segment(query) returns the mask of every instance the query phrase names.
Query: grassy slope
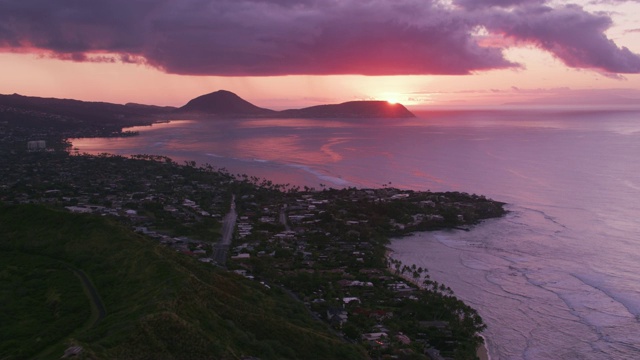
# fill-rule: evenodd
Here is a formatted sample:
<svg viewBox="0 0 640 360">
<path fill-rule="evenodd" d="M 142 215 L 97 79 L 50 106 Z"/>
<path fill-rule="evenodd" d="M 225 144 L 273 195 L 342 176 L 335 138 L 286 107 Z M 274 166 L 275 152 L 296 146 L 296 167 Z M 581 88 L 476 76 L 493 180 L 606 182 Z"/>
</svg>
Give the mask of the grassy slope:
<svg viewBox="0 0 640 360">
<path fill-rule="evenodd" d="M 274 287 L 270 290 L 260 285 L 223 272 L 157 245 L 104 218 L 64 213 L 35 206 L 0 206 L 0 303 L 5 308 L 0 314 L 0 359 L 37 358 L 59 358 L 70 344 L 83 345 L 86 355 L 93 358 L 147 359 L 238 359 L 244 356 L 254 356 L 265 359 L 306 358 L 364 358 L 364 352 L 333 337 L 324 326 L 310 319 L 304 307 Z M 89 277 L 107 313 L 100 315 L 87 287 L 78 275 L 79 270 Z"/>
</svg>

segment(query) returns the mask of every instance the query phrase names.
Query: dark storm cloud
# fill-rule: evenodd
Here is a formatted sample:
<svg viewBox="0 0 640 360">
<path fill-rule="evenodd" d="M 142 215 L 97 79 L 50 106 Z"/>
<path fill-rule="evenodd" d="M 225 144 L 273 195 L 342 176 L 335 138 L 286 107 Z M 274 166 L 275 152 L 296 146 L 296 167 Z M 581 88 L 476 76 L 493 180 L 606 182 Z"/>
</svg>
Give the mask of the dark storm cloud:
<svg viewBox="0 0 640 360">
<path fill-rule="evenodd" d="M 21 48 L 52 52 L 54 57 L 76 61 L 109 61 L 107 54 L 115 54 L 114 61 L 144 62 L 170 73 L 204 75 L 363 74 L 372 75 L 421 74 L 467 74 L 473 71 L 517 67 L 503 57 L 502 48 L 481 46 L 476 31 L 480 27 L 523 43 L 533 44 L 552 53 L 570 66 L 592 68 L 607 72 L 638 72 L 640 58 L 626 49 L 618 47 L 602 33 L 612 22 L 606 15 L 588 13 L 576 7 L 550 8 L 543 6 L 543 0 L 457 0 L 454 7 L 445 7 L 432 0 L 195 0 L 120 0 L 100 1 L 0 0 L 0 47 L 7 49 Z"/>
<path fill-rule="evenodd" d="M 620 48 L 612 40 L 608 39 L 604 33 L 612 24 L 612 20 L 607 15 L 588 13 L 578 6 L 569 5 L 558 8 L 552 8 L 544 6 L 529 6 L 520 8 L 507 12 L 495 13 L 491 15 L 491 21 L 487 22 L 489 29 L 502 34 L 517 41 L 532 44 L 553 54 L 567 65 L 571 67 L 600 69 L 611 73 L 640 73 L 640 57 L 624 47 Z M 526 17 L 526 21 L 521 20 Z"/>
<path fill-rule="evenodd" d="M 462 18 L 428 5 L 416 6 L 412 3 L 371 2 L 365 6 L 355 6 L 350 3 L 325 1 L 322 6 L 312 6 L 292 1 L 282 1 L 278 4 L 262 1 L 243 7 L 235 3 L 217 7 L 216 22 L 211 22 L 211 10 L 188 18 L 171 17 L 157 20 L 154 25 L 154 32 L 160 39 L 147 55 L 150 62 L 171 71 L 204 74 L 214 73 L 233 74 L 374 74 L 465 74 L 474 70 L 514 66 L 503 58 L 500 49 L 482 48 L 469 36 L 472 25 Z"/>
<path fill-rule="evenodd" d="M 454 3 L 459 6 L 469 9 L 474 9 L 490 7 L 511 7 L 516 6 L 538 4 L 543 4 L 548 0 L 455 0 Z"/>
</svg>

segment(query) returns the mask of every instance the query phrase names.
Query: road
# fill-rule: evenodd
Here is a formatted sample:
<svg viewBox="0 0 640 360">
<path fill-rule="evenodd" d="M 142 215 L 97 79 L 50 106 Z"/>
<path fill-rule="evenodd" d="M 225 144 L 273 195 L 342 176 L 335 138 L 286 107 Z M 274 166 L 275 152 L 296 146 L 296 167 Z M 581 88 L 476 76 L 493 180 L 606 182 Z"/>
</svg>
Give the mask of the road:
<svg viewBox="0 0 640 360">
<path fill-rule="evenodd" d="M 217 264 L 221 266 L 225 266 L 226 262 L 227 255 L 232 239 L 233 233 L 237 219 L 237 215 L 235 203 L 235 197 L 233 194 L 231 202 L 230 210 L 223 219 L 222 228 L 222 237 L 218 243 L 213 246 L 213 250 L 212 257 Z"/>
<path fill-rule="evenodd" d="M 97 325 L 100 321 L 104 319 L 107 314 L 106 308 L 100 297 L 99 293 L 87 275 L 81 270 L 76 268 L 70 264 L 54 258 L 51 258 L 62 264 L 70 271 L 81 281 L 83 289 L 90 303 L 91 308 L 92 308 L 90 317 L 81 328 L 75 329 L 69 336 L 74 333 L 83 333 Z M 57 358 L 59 357 L 52 355 L 60 352 L 57 344 L 53 344 L 42 350 L 38 355 L 34 357 L 39 359 L 44 358 Z"/>
<path fill-rule="evenodd" d="M 90 326 L 91 327 L 95 326 L 99 322 L 106 316 L 106 309 L 103 303 L 97 290 L 84 272 L 78 269 L 68 266 L 78 278 L 79 277 L 88 296 L 97 314 L 93 315 L 94 319 Z"/>
<path fill-rule="evenodd" d="M 287 204 L 284 204 L 280 212 L 279 217 L 280 223 L 284 225 L 286 231 L 291 231 L 291 229 L 287 221 L 287 213 L 286 215 Z"/>
</svg>

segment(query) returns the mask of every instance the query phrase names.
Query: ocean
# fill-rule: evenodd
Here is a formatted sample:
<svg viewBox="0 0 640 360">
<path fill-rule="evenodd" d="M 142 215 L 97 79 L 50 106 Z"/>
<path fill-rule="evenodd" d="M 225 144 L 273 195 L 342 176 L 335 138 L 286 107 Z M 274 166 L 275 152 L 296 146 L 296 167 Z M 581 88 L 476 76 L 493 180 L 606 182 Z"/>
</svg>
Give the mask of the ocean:
<svg viewBox="0 0 640 360">
<path fill-rule="evenodd" d="M 640 359 L 640 158 L 640 111 L 626 110 L 511 109 L 501 110 L 423 112 L 415 119 L 352 119 L 344 120 L 276 119 L 222 119 L 179 121 L 129 129 L 140 132 L 140 136 L 115 139 L 72 139 L 73 147 L 82 153 L 146 154 L 167 155 L 178 162 L 193 160 L 235 173 L 263 177 L 278 183 L 315 187 L 371 187 L 390 186 L 405 189 L 477 193 L 507 203 L 508 215 L 481 223 L 469 231 L 445 231 L 421 233 L 391 241 L 394 258 L 429 269 L 430 277 L 451 287 L 457 296 L 478 310 L 488 327 L 484 334 L 492 359 Z"/>
</svg>

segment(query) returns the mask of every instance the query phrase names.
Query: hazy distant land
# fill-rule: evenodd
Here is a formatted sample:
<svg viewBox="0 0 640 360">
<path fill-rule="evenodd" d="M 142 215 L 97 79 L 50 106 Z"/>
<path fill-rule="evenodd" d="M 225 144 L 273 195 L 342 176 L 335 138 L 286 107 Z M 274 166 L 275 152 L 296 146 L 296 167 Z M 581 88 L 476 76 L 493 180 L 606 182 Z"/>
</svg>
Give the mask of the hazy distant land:
<svg viewBox="0 0 640 360">
<path fill-rule="evenodd" d="M 184 106 L 176 110 L 176 114 L 198 114 L 233 117 L 291 118 L 407 118 L 416 116 L 400 104 L 393 104 L 386 101 L 354 101 L 337 104 L 315 106 L 299 109 L 292 109 L 277 111 L 258 107 L 244 100 L 232 92 L 221 90 L 191 100 Z"/>
<path fill-rule="evenodd" d="M 99 129 L 106 129 L 145 124 L 160 120 L 193 118 L 214 118 L 218 117 L 237 118 L 407 118 L 416 116 L 400 104 L 394 104 L 384 101 L 352 101 L 339 104 L 322 105 L 299 109 L 293 109 L 278 111 L 258 107 L 228 91 L 221 90 L 192 99 L 182 107 L 166 107 L 129 103 L 124 105 L 101 102 L 89 102 L 67 99 L 43 98 L 18 95 L 0 95 L 0 121 L 20 121 L 21 126 L 31 126 L 40 128 L 55 127 L 63 129 L 71 129 L 79 125 L 85 125 Z"/>
</svg>

